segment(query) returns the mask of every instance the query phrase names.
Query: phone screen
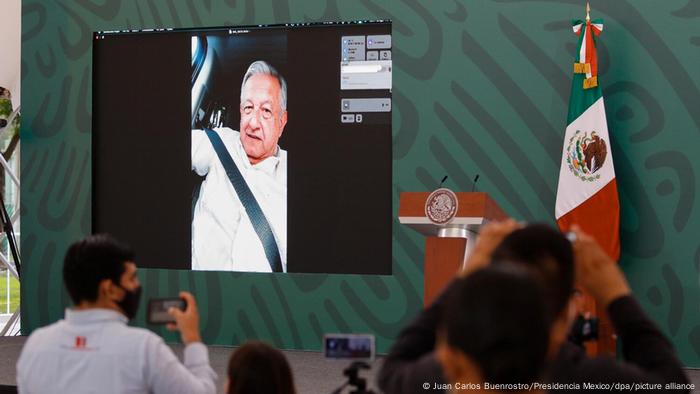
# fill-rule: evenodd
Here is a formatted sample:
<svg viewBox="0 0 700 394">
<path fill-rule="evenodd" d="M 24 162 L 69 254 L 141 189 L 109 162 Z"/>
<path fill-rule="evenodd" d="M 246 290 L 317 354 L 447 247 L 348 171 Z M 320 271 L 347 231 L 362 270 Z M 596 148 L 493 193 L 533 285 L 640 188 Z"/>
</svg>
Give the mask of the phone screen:
<svg viewBox="0 0 700 394">
<path fill-rule="evenodd" d="M 148 314 L 147 321 L 151 324 L 163 324 L 175 322 L 174 318 L 168 313 L 169 308 L 174 307 L 183 310 L 185 309 L 185 301 L 180 298 L 168 298 L 164 299 L 153 299 L 149 301 Z"/>
<path fill-rule="evenodd" d="M 355 334 L 327 334 L 324 338 L 324 348 L 326 358 L 351 359 L 356 359 L 371 360 L 374 358 L 375 344 L 373 335 Z"/>
</svg>

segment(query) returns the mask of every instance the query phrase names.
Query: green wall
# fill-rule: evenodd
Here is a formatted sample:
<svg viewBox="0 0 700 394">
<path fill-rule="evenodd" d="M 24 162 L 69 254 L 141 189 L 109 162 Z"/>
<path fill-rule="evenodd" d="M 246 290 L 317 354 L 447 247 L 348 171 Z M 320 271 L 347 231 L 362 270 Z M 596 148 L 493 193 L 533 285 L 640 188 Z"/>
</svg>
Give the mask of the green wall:
<svg viewBox="0 0 700 394">
<path fill-rule="evenodd" d="M 524 221 L 552 221 L 575 42 L 569 20 L 584 17 L 583 2 L 565 0 L 391 1 L 289 0 L 238 0 L 50 1 L 24 0 L 23 5 L 22 94 L 22 248 L 24 260 L 22 326 L 25 333 L 60 318 L 67 301 L 61 282 L 62 255 L 70 242 L 90 231 L 91 31 L 151 27 L 177 27 L 388 18 L 394 20 L 394 207 L 400 191 L 433 189 L 444 174 L 449 174 L 448 187 L 469 191 L 474 174 L 481 173 L 480 190 L 489 192 L 509 214 Z M 641 303 L 672 340 L 686 365 L 700 368 L 700 240 L 695 188 L 700 165 L 693 158 L 700 144 L 700 2 L 690 0 L 644 1 L 592 1 L 593 17 L 605 17 L 606 25 L 598 47 L 622 211 L 622 264 Z M 323 332 L 349 331 L 377 333 L 379 351 L 385 351 L 398 331 L 422 305 L 422 238 L 395 224 L 393 277 L 318 275 L 274 275 L 141 270 L 146 297 L 174 294 L 179 288 L 194 291 L 201 305 L 203 334 L 208 343 L 236 344 L 248 338 L 264 338 L 283 348 L 318 349 Z"/>
</svg>

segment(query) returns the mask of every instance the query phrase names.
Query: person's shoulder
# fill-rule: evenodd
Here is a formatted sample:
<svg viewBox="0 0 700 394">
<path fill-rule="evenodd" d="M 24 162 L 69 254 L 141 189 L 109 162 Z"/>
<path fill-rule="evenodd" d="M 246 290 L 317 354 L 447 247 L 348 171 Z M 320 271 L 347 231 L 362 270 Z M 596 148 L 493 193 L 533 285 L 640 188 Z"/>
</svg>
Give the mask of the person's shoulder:
<svg viewBox="0 0 700 394">
<path fill-rule="evenodd" d="M 236 130 L 232 129 L 228 127 L 221 127 L 213 129 L 219 136 L 224 143 L 229 147 L 229 150 L 231 150 L 233 146 L 237 145 L 242 147 L 240 139 L 240 132 Z"/>
<path fill-rule="evenodd" d="M 586 353 L 584 349 L 570 342 L 565 341 L 560 348 L 557 356 L 551 366 L 550 372 L 553 381 L 566 382 L 581 382 L 595 378 L 603 381 L 607 381 L 612 378 L 623 369 L 623 364 L 611 358 L 602 356 L 593 357 L 589 357 Z"/>
<path fill-rule="evenodd" d="M 153 352 L 157 352 L 160 347 L 168 347 L 162 337 L 151 331 L 145 328 L 128 326 L 122 326 L 124 327 L 117 332 L 112 332 L 113 344 L 117 343 L 121 346 L 123 351 L 132 352 L 139 354 Z"/>
<path fill-rule="evenodd" d="M 228 127 L 219 127 L 211 129 L 192 129 L 193 134 L 199 134 L 204 135 L 207 130 L 212 130 L 218 134 L 222 139 L 233 137 L 238 138 L 240 133 L 236 130 L 232 129 Z"/>
<path fill-rule="evenodd" d="M 65 320 L 59 320 L 59 321 L 43 327 L 38 328 L 32 331 L 28 338 L 23 346 L 23 349 L 27 349 L 30 348 L 36 344 L 40 344 L 38 346 L 54 337 L 56 335 L 61 332 L 62 328 L 65 324 Z"/>
<path fill-rule="evenodd" d="M 150 341 L 154 341 L 163 340 L 160 336 L 149 330 L 145 328 L 140 327 L 126 326 L 120 326 L 120 334 L 123 339 L 128 339 Z"/>
<path fill-rule="evenodd" d="M 232 129 L 228 127 L 221 127 L 217 128 L 212 129 L 223 139 L 233 138 L 238 139 L 240 134 L 239 131 Z"/>
<path fill-rule="evenodd" d="M 286 162 L 287 158 L 287 151 L 279 147 L 279 159 Z"/>
<path fill-rule="evenodd" d="M 48 336 L 58 331 L 60 331 L 65 324 L 65 320 L 61 319 L 51 324 L 35 329 L 29 337 L 30 338 L 40 338 Z"/>
</svg>

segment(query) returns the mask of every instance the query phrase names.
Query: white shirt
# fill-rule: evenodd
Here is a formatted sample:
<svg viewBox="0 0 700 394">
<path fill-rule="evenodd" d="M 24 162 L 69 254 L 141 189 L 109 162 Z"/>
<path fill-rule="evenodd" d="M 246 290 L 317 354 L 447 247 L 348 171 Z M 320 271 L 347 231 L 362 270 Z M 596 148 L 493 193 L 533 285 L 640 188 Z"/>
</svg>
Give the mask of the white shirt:
<svg viewBox="0 0 700 394">
<path fill-rule="evenodd" d="M 25 344 L 17 364 L 17 378 L 19 393 L 173 393 L 215 393 L 216 374 L 210 366 L 207 348 L 203 343 L 191 343 L 184 348 L 184 366 L 177 358 L 173 352 L 159 336 L 145 329 L 129 327 L 125 315 L 109 309 L 94 309 L 78 311 L 66 309 L 65 319 L 34 331 Z"/>
<path fill-rule="evenodd" d="M 201 176 L 206 176 L 201 186 L 199 196 L 194 209 L 192 228 L 192 270 L 201 270 L 267 272 L 272 272 L 262 244 L 223 167 L 209 139 L 203 130 L 192 130 L 192 169 Z M 287 152 L 278 147 L 276 155 L 268 158 L 255 165 L 251 165 L 240 140 L 239 132 L 226 127 L 215 129 L 259 204 L 270 226 L 279 250 L 283 271 L 287 271 L 286 245 L 287 235 Z"/>
</svg>

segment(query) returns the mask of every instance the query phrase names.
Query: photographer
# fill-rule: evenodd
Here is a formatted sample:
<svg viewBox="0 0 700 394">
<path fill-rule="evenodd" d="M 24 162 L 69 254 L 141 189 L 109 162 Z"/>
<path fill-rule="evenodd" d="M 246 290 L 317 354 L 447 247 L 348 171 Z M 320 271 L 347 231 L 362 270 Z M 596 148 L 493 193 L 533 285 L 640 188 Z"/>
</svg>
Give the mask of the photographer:
<svg viewBox="0 0 700 394">
<path fill-rule="evenodd" d="M 141 292 L 133 251 L 107 235 L 94 235 L 72 244 L 66 253 L 63 270 L 63 277 L 66 288 L 75 306 L 65 310 L 65 319 L 34 331 L 25 344 L 17 364 L 18 389 L 20 393 L 186 393 L 214 393 L 216 376 L 209 364 L 208 350 L 201 340 L 199 328 L 199 315 L 194 297 L 185 291 L 180 294 L 187 304 L 186 310 L 169 310 L 176 322 L 167 328 L 180 331 L 184 345 L 184 363 L 180 363 L 172 351 L 159 336 L 145 329 L 130 327 L 126 323 L 136 315 Z"/>
<path fill-rule="evenodd" d="M 523 227 L 511 220 L 492 224 L 483 227 L 477 244 L 464 272 L 451 282 L 436 301 L 420 313 L 418 317 L 400 333 L 383 365 L 378 378 L 379 387 L 387 394 L 420 392 L 423 382 L 445 383 L 443 372 L 435 357 L 436 330 L 448 298 L 463 277 L 493 262 L 510 261 L 524 264 L 543 287 L 548 314 L 555 317 L 549 329 L 548 364 L 543 379 L 555 383 L 569 383 L 581 385 L 586 382 L 615 383 L 652 383 L 656 384 L 677 383 L 685 385 L 688 381 L 671 345 L 656 326 L 646 315 L 633 297 L 622 272 L 591 237 L 575 227 L 576 240 L 572 243 L 558 231 L 546 225 L 531 225 Z M 582 348 L 566 341 L 573 317 L 569 315 L 569 303 L 573 288 L 574 268 L 577 282 L 608 312 L 620 340 L 624 362 L 604 357 L 588 358 Z"/>
</svg>

